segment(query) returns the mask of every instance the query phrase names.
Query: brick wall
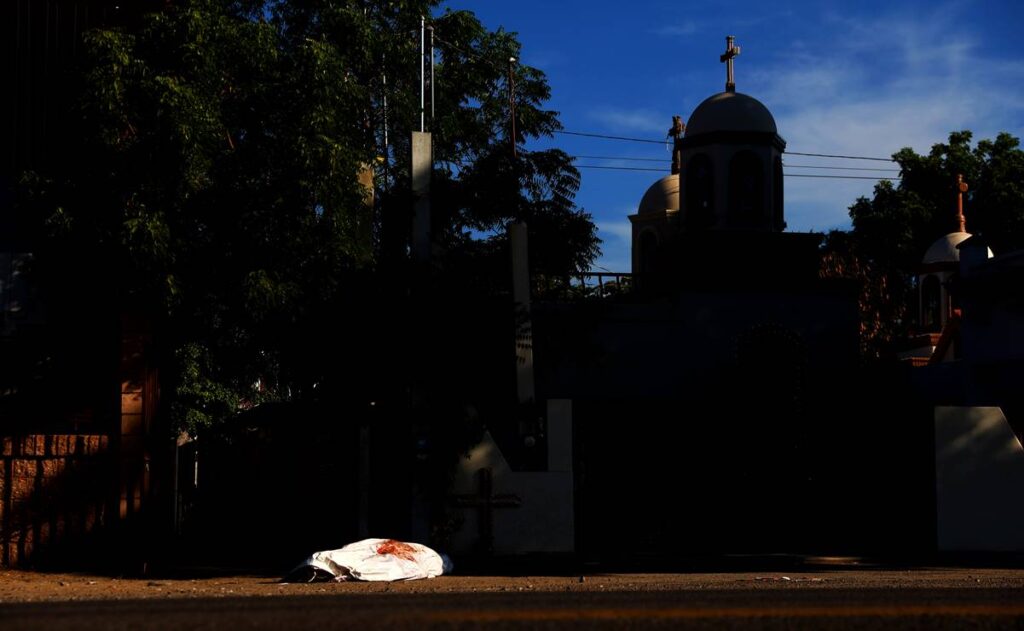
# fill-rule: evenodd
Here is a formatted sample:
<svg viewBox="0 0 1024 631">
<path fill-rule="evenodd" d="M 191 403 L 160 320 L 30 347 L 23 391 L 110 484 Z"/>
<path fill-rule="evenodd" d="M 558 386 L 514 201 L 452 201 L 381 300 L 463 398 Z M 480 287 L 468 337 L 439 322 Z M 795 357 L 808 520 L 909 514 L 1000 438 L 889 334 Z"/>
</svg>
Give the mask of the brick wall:
<svg viewBox="0 0 1024 631">
<path fill-rule="evenodd" d="M 151 453 L 151 439 L 158 398 L 157 370 L 148 363 L 150 340 L 147 322 L 143 317 L 122 313 L 116 349 L 120 355 L 116 373 L 108 374 L 101 343 L 82 361 L 81 368 L 97 370 L 98 378 L 88 383 L 88 389 L 69 391 L 63 382 L 50 385 L 56 399 L 69 401 L 56 412 L 13 417 L 0 435 L 0 566 L 73 566 L 119 563 L 136 568 L 145 558 L 150 523 L 143 514 L 152 494 L 154 468 L 166 477 L 173 463 Z M 46 409 L 46 392 L 36 394 L 27 410 Z M 68 418 L 82 417 L 92 433 L 78 433 Z M 110 399 L 110 407 L 89 405 L 89 401 Z M 120 397 L 107 396 L 116 393 L 120 381 Z"/>
<path fill-rule="evenodd" d="M 61 555 L 80 555 L 111 515 L 110 506 L 117 500 L 116 469 L 108 437 L 103 435 L 39 434 L 0 437 L 0 564 L 10 567 L 29 565 L 42 560 L 60 562 Z"/>
</svg>

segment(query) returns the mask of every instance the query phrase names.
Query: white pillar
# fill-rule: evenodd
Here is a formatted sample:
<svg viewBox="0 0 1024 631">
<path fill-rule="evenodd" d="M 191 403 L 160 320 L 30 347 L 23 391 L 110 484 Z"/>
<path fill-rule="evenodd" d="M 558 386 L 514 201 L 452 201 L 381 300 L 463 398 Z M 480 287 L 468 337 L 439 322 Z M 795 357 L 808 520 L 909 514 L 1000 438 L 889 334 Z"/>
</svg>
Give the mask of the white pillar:
<svg viewBox="0 0 1024 631">
<path fill-rule="evenodd" d="M 412 150 L 411 169 L 412 189 L 414 200 L 414 209 L 412 239 L 412 257 L 415 262 L 426 263 L 430 260 L 431 246 L 430 187 L 432 172 L 432 153 L 431 134 L 427 132 L 412 132 Z"/>
</svg>

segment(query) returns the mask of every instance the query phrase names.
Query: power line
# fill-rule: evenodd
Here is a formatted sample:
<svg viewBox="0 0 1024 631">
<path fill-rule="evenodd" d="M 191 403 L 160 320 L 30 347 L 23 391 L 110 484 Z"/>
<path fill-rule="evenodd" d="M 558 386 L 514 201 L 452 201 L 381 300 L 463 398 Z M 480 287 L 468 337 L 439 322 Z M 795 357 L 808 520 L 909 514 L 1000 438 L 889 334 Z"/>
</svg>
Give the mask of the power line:
<svg viewBox="0 0 1024 631">
<path fill-rule="evenodd" d="M 795 174 L 785 172 L 784 177 L 791 177 L 820 178 L 829 179 L 857 179 L 877 181 L 882 180 L 897 181 L 901 179 L 897 177 L 881 177 L 833 175 Z M 656 172 L 665 173 L 667 169 L 642 168 L 636 167 L 603 166 L 597 165 L 573 165 L 577 168 L 584 168 L 608 170 Z"/>
<path fill-rule="evenodd" d="M 556 130 L 555 133 L 567 135 L 615 140 L 656 144 L 667 144 L 668 140 L 657 140 L 609 135 L 589 132 L 578 132 L 563 130 Z M 785 151 L 786 154 L 813 157 L 819 157 L 843 159 L 895 162 L 893 158 L 887 158 L 833 154 L 812 153 L 789 151 Z M 488 59 L 466 50 L 435 35 L 433 40 L 459 52 L 466 56 L 485 64 L 489 65 L 500 72 L 505 72 L 502 68 Z M 827 168 L 825 167 L 805 167 L 809 168 Z M 613 159 L 611 158 L 596 158 L 600 159 Z"/>
<path fill-rule="evenodd" d="M 610 170 L 637 171 L 659 172 L 664 173 L 668 172 L 668 169 L 656 169 L 650 168 L 628 167 L 603 166 L 593 165 L 573 165 L 577 168 L 603 169 Z"/>
<path fill-rule="evenodd" d="M 669 143 L 668 139 L 662 140 L 657 140 L 601 134 L 589 132 L 579 132 L 563 130 L 554 130 L 559 134 L 614 140 L 655 144 L 663 145 Z M 505 72 L 502 68 L 488 59 L 460 47 L 435 35 L 433 41 L 449 47 L 462 54 L 477 61 L 488 65 L 500 72 Z M 862 156 L 854 156 L 834 154 L 810 153 L 790 151 L 785 151 L 786 154 L 813 157 L 819 157 L 843 159 L 895 162 L 893 158 L 886 158 Z M 611 158 L 583 156 L 577 156 L 598 159 L 619 159 L 646 160 L 634 158 Z M 803 167 L 807 168 L 828 168 L 826 167 Z M 655 159 L 645 159 L 653 161 Z"/>
<path fill-rule="evenodd" d="M 627 137 L 615 136 L 601 134 L 569 131 L 561 130 L 556 130 L 555 133 L 569 135 L 589 137 L 636 142 L 659 144 L 666 144 L 668 140 L 653 140 Z"/>
<path fill-rule="evenodd" d="M 486 58 L 464 49 L 435 35 L 435 42 L 442 44 L 474 60 L 488 65 L 504 75 L 505 69 L 502 68 L 497 64 Z"/>
<path fill-rule="evenodd" d="M 783 163 L 783 167 L 790 168 L 823 169 L 836 170 L 872 171 L 881 172 L 899 172 L 901 169 L 885 169 L 875 168 L 853 167 L 826 166 L 806 165 L 794 165 Z"/>
<path fill-rule="evenodd" d="M 785 177 L 823 178 L 836 179 L 857 179 L 878 181 L 879 180 L 898 181 L 902 178 L 894 177 L 879 177 L 857 176 L 829 175 L 796 174 L 785 173 Z"/>
<path fill-rule="evenodd" d="M 624 141 L 649 143 L 656 144 L 666 144 L 669 140 L 657 140 L 609 135 L 587 132 L 580 132 L 561 130 L 556 130 L 555 133 L 569 135 Z M 891 162 L 896 162 L 891 158 L 887 158 L 860 156 L 855 156 L 832 154 L 810 153 L 786 151 L 785 154 L 815 157 L 821 157 L 862 160 L 867 160 Z"/>
<path fill-rule="evenodd" d="M 657 162 L 667 162 L 667 160 L 663 158 L 642 158 L 632 157 L 610 156 L 599 156 L 577 155 L 572 157 L 576 159 L 596 159 L 611 160 L 634 161 Z"/>
<path fill-rule="evenodd" d="M 783 166 L 789 168 L 821 169 L 832 170 L 873 171 L 871 172 L 899 172 L 901 169 L 893 169 L 854 167 L 826 166 L 795 164 L 790 164 L 784 163 Z M 581 155 L 574 155 L 573 159 L 589 159 L 650 162 L 666 162 L 665 158 L 646 158 L 619 156 L 603 156 Z"/>
<path fill-rule="evenodd" d="M 848 159 L 867 160 L 891 162 L 895 162 L 895 160 L 891 158 L 868 157 L 860 156 L 835 155 L 831 154 L 805 153 L 790 151 L 786 151 L 785 154 L 818 157 L 823 157 Z"/>
</svg>

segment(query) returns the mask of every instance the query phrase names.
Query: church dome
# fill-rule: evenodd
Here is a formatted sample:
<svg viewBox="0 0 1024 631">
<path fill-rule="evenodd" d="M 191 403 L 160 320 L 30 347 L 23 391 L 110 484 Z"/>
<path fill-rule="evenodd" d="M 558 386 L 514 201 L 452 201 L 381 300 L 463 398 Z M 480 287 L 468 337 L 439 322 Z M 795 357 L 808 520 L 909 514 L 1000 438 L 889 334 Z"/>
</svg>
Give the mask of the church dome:
<svg viewBox="0 0 1024 631">
<path fill-rule="evenodd" d="M 972 236 L 970 233 L 960 231 L 950 233 L 936 240 L 927 250 L 921 262 L 926 265 L 936 263 L 959 262 L 960 258 L 960 252 L 958 246 Z M 995 256 L 989 248 L 987 254 L 988 258 Z"/>
<path fill-rule="evenodd" d="M 777 133 L 776 123 L 770 111 L 759 100 L 744 94 L 733 92 L 722 92 L 705 99 L 692 113 L 686 126 L 685 137 L 717 131 L 766 132 Z"/>
<path fill-rule="evenodd" d="M 678 174 L 671 174 L 660 179 L 650 186 L 641 199 L 639 207 L 638 214 L 661 212 L 668 210 L 678 210 L 680 206 L 679 197 L 680 178 Z"/>
<path fill-rule="evenodd" d="M 941 263 L 950 262 L 958 262 L 960 257 L 957 246 L 962 242 L 971 237 L 971 234 L 966 232 L 952 232 L 936 240 L 927 250 L 922 260 L 923 264 Z"/>
</svg>

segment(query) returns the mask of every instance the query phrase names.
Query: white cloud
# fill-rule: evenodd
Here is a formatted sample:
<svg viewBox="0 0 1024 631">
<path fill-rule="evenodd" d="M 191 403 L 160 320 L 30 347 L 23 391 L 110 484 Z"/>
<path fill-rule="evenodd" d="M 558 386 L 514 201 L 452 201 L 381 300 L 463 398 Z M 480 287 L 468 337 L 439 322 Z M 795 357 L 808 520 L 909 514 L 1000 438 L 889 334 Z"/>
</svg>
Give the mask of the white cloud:
<svg viewBox="0 0 1024 631">
<path fill-rule="evenodd" d="M 699 24 L 676 12 L 659 23 L 644 22 L 644 37 L 665 36 L 651 46 L 677 46 L 705 39 L 713 56 L 653 55 L 644 48 L 641 66 L 652 74 L 656 92 L 608 96 L 608 81 L 590 83 L 601 88 L 578 102 L 600 103 L 569 128 L 640 137 L 664 138 L 671 113 L 687 114 L 712 91 L 720 90 L 724 71 L 716 64 L 721 38 L 706 33 L 735 33 L 745 50 L 737 69 L 739 89 L 758 98 L 772 111 L 790 151 L 880 157 L 887 157 L 906 145 L 923 154 L 954 130 L 971 129 L 976 139 L 991 138 L 1001 130 L 1024 137 L 1024 59 L 990 45 L 984 21 L 971 15 L 981 10 L 969 3 L 940 1 L 925 8 L 898 3 L 867 6 L 830 3 L 832 14 L 811 5 L 793 13 L 768 8 L 745 25 L 734 16 L 721 17 L 709 7 L 707 11 L 690 11 Z M 636 174 L 635 186 L 625 172 L 586 170 L 586 205 L 596 212 L 604 254 L 597 265 L 617 271 L 629 269 L 628 215 L 636 210 L 621 208 L 638 200 L 649 181 Z M 860 196 L 870 196 L 876 181 L 786 177 L 786 218 L 791 230 L 820 231 L 849 226 L 848 208 Z M 579 153 L 641 157 L 669 155 L 655 145 L 602 144 L 599 149 L 575 140 Z M 897 164 L 786 155 L 787 164 L 895 168 Z M 894 176 L 898 173 L 786 169 L 790 173 Z M 600 165 L 637 167 L 642 164 L 607 160 Z"/>
<path fill-rule="evenodd" d="M 619 221 L 597 221 L 598 235 L 603 241 L 601 246 L 602 252 L 601 256 L 595 263 L 594 268 L 599 271 L 628 272 L 631 268 L 631 252 L 632 232 L 631 223 L 627 220 Z M 620 212 L 618 216 L 623 217 L 633 213 L 636 209 L 627 209 Z"/>
<path fill-rule="evenodd" d="M 670 120 L 666 122 L 664 113 L 644 108 L 626 110 L 611 108 L 601 108 L 588 113 L 588 118 L 620 133 L 625 132 L 645 132 L 665 135 L 671 122 Z"/>
<path fill-rule="evenodd" d="M 979 38 L 951 16 L 954 12 L 938 6 L 926 14 L 904 15 L 886 13 L 868 22 L 830 15 L 832 38 L 827 42 L 801 42 L 748 76 L 747 90 L 770 107 L 790 151 L 878 157 L 887 157 L 906 145 L 919 152 L 927 152 L 933 144 L 944 141 L 952 130 L 972 129 L 976 139 L 991 137 L 1000 131 L 1020 132 L 1024 118 L 1024 62 L 989 57 Z M 786 178 L 787 219 L 792 230 L 825 229 L 847 222 L 847 208 L 860 195 L 870 195 L 874 181 Z M 890 163 L 848 161 L 787 156 L 787 164 L 806 163 L 835 166 L 896 167 Z"/>
<path fill-rule="evenodd" d="M 614 221 L 598 222 L 597 226 L 599 235 L 606 243 L 616 240 L 630 244 L 632 240 L 632 230 L 631 223 L 628 221 Z M 636 211 L 635 210 L 630 210 L 622 213 L 623 217 Z"/>
</svg>

